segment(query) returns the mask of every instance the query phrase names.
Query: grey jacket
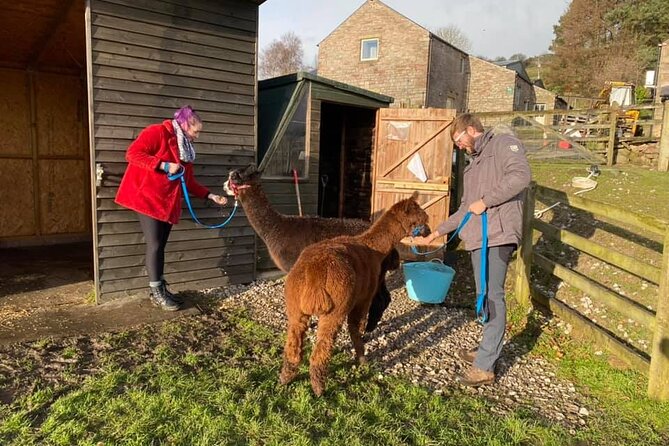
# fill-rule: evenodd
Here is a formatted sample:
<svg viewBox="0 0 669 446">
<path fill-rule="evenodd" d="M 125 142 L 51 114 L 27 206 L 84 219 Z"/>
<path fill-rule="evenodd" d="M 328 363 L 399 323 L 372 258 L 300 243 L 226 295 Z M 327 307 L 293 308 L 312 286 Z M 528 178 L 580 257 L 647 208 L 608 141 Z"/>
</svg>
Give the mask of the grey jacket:
<svg viewBox="0 0 669 446">
<path fill-rule="evenodd" d="M 463 194 L 460 208 L 436 229 L 444 235 L 455 230 L 473 202 L 482 199 L 488 208 L 488 247 L 520 243 L 522 232 L 522 216 L 523 210 L 522 193 L 531 181 L 531 173 L 523 144 L 509 129 L 495 128 L 485 132 L 476 140 L 470 164 L 464 169 Z M 473 215 L 459 235 L 465 244 L 465 249 L 471 251 L 482 247 L 481 216 Z"/>
</svg>

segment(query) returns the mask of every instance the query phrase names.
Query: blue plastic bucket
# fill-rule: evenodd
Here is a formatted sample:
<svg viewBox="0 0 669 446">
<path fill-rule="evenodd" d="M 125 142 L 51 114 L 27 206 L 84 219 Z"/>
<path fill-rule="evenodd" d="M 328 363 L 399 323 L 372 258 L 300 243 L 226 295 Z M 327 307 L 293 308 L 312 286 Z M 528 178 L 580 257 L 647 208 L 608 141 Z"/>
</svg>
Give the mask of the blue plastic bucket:
<svg viewBox="0 0 669 446">
<path fill-rule="evenodd" d="M 426 262 L 419 262 L 403 263 L 403 269 L 406 288 L 410 299 L 423 303 L 436 304 L 442 303 L 445 299 L 455 274 L 455 270 L 449 266 L 445 265 L 438 259 L 433 259 L 432 261 Z"/>
</svg>

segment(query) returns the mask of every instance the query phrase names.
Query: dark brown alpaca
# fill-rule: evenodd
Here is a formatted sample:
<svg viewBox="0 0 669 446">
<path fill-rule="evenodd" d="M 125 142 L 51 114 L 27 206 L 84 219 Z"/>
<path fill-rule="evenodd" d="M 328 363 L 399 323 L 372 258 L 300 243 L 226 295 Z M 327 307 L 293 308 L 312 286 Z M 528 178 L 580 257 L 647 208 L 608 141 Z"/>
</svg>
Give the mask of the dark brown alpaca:
<svg viewBox="0 0 669 446">
<path fill-rule="evenodd" d="M 428 216 L 413 197 L 396 203 L 367 231 L 357 236 L 343 236 L 313 244 L 305 249 L 287 276 L 284 289 L 288 321 L 287 336 L 284 352 L 284 360 L 280 378 L 281 384 L 287 384 L 295 379 L 302 356 L 304 338 L 311 315 L 318 315 L 317 339 L 310 360 L 310 374 L 312 389 L 317 396 L 323 394 L 328 365 L 336 337 L 346 317 L 349 332 L 355 351 L 356 360 L 360 363 L 366 362 L 362 332 L 364 322 L 377 286 L 384 259 L 405 236 L 410 235 L 414 228 L 422 225 L 427 228 Z"/>
<path fill-rule="evenodd" d="M 354 219 L 338 219 L 309 216 L 301 217 L 280 214 L 272 208 L 261 186 L 261 174 L 255 166 L 249 164 L 248 168 L 232 170 L 223 188 L 229 196 L 234 196 L 241 202 L 250 223 L 259 236 L 267 246 L 272 260 L 284 272 L 289 272 L 304 249 L 313 243 L 343 235 L 354 235 L 362 233 L 370 227 L 370 222 Z M 388 270 L 393 270 L 399 268 L 399 254 L 394 248 L 386 258 L 377 280 L 379 287 L 370 310 L 366 328 L 367 332 L 373 331 L 390 302 L 390 294 L 385 283 L 385 275 Z"/>
</svg>

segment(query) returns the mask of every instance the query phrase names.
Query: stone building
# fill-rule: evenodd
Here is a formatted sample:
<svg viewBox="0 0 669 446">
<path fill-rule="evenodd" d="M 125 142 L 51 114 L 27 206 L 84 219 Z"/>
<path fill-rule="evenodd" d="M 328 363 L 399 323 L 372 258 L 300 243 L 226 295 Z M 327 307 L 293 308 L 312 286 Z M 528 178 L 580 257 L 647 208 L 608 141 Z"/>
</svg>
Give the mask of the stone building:
<svg viewBox="0 0 669 446">
<path fill-rule="evenodd" d="M 466 109 L 469 68 L 468 55 L 378 0 L 367 0 L 319 44 L 318 75 L 393 97 L 396 101 L 391 106 L 416 108 L 423 107 L 453 108 L 461 111 Z"/>
<path fill-rule="evenodd" d="M 532 110 L 536 102 L 534 87 L 520 61 L 491 62 L 469 55 L 470 75 L 468 109 L 473 112 L 514 111 Z"/>
</svg>

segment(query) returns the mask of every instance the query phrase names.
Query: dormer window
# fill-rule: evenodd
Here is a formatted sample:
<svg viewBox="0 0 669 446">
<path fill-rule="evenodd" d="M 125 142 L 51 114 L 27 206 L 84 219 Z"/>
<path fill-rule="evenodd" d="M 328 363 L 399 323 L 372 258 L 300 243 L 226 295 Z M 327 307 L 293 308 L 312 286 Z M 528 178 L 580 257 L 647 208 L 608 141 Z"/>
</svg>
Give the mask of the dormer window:
<svg viewBox="0 0 669 446">
<path fill-rule="evenodd" d="M 379 38 L 374 38 L 372 39 L 363 39 L 361 42 L 361 61 L 373 60 L 378 60 Z"/>
</svg>

